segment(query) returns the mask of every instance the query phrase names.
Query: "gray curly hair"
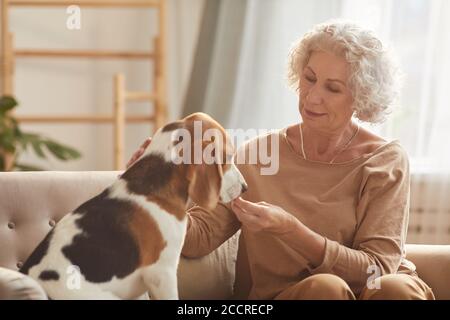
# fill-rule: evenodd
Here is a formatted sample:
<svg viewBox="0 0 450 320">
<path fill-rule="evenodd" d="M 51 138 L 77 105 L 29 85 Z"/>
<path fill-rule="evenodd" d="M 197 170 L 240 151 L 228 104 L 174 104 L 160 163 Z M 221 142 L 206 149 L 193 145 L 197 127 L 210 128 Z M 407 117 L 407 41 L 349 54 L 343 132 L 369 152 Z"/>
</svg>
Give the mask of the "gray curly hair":
<svg viewBox="0 0 450 320">
<path fill-rule="evenodd" d="M 391 53 L 383 46 L 381 42 L 372 32 L 353 23 L 337 20 L 333 20 L 316 26 L 297 42 L 293 46 L 289 55 L 288 68 L 288 84 L 298 92 L 301 73 L 306 65 L 313 51 L 326 51 L 344 57 L 350 66 L 349 86 L 353 95 L 354 103 L 354 116 L 360 120 L 371 123 L 379 123 L 384 122 L 398 98 L 400 89 L 401 75 Z"/>
</svg>

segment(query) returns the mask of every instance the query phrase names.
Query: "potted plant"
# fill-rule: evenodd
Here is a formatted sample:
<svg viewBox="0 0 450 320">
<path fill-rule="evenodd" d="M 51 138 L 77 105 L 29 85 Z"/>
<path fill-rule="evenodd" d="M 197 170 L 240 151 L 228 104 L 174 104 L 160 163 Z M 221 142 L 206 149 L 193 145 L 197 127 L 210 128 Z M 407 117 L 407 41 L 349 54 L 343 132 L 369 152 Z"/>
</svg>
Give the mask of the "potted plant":
<svg viewBox="0 0 450 320">
<path fill-rule="evenodd" d="M 19 155 L 23 152 L 31 149 L 35 154 L 41 158 L 47 158 L 46 152 L 51 154 L 60 160 L 65 161 L 79 158 L 81 155 L 78 151 L 70 147 L 57 142 L 53 140 L 34 133 L 23 132 L 19 127 L 17 120 L 13 116 L 11 112 L 18 104 L 16 100 L 10 96 L 0 97 L 0 171 L 22 170 L 25 171 L 35 170 L 39 171 L 44 169 L 35 166 L 18 162 Z"/>
</svg>

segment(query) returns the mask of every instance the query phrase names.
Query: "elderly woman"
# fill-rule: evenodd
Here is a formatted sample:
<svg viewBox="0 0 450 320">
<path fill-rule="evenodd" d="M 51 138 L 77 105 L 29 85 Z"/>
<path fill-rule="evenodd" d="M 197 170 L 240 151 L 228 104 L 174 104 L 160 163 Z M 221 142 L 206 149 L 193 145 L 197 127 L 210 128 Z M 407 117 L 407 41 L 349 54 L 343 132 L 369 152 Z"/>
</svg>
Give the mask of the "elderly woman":
<svg viewBox="0 0 450 320">
<path fill-rule="evenodd" d="M 389 56 L 378 39 L 370 32 L 354 24 L 342 22 L 330 22 L 316 26 L 297 43 L 291 52 L 289 64 L 289 82 L 299 93 L 299 110 L 302 121 L 271 135 L 279 140 L 279 171 L 273 175 L 259 175 L 259 165 L 237 164 L 249 186 L 248 192 L 228 206 L 220 203 L 212 213 L 197 206 L 190 209 L 188 227 L 183 253 L 186 257 L 198 257 L 208 254 L 241 229 L 236 269 L 235 298 L 264 299 L 434 299 L 432 291 L 418 276 L 412 263 L 405 259 L 405 242 L 408 220 L 410 181 L 408 156 L 398 141 L 388 141 L 359 126 L 353 119 L 373 123 L 383 121 L 394 101 L 397 91 L 398 76 Z M 246 152 L 264 141 L 260 137 L 245 144 L 238 152 Z M 150 140 L 131 159 L 130 164 L 141 155 Z"/>
</svg>

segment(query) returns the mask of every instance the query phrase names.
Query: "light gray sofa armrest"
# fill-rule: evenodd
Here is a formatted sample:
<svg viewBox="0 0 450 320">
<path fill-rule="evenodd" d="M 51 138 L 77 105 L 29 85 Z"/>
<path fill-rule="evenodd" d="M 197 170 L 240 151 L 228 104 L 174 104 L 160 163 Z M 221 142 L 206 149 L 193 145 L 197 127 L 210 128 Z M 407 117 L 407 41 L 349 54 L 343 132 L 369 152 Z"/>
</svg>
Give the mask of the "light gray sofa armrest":
<svg viewBox="0 0 450 320">
<path fill-rule="evenodd" d="M 39 285 L 38 283 L 31 278 L 25 275 L 15 271 L 8 269 L 0 267 L 0 300 L 46 300 L 47 297 L 43 289 Z"/>
</svg>

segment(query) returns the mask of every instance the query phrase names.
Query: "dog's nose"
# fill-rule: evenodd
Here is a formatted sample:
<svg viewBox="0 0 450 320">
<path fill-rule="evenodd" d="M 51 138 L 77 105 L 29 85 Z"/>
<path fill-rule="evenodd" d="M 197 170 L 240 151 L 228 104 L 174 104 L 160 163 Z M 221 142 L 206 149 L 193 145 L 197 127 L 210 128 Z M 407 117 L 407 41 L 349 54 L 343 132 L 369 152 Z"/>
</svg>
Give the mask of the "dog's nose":
<svg viewBox="0 0 450 320">
<path fill-rule="evenodd" d="M 241 183 L 241 187 L 242 193 L 244 193 L 248 190 L 248 186 L 247 183 L 243 183 L 242 185 Z"/>
</svg>

